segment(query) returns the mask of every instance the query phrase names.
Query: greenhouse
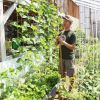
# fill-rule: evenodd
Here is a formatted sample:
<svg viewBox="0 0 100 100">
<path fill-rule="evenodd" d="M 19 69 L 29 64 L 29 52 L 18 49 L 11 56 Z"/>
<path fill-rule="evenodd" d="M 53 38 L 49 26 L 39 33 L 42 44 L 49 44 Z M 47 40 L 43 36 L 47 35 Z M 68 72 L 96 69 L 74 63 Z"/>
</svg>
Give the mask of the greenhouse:
<svg viewBox="0 0 100 100">
<path fill-rule="evenodd" d="M 0 0 L 0 100 L 100 100 L 100 0 Z"/>
</svg>

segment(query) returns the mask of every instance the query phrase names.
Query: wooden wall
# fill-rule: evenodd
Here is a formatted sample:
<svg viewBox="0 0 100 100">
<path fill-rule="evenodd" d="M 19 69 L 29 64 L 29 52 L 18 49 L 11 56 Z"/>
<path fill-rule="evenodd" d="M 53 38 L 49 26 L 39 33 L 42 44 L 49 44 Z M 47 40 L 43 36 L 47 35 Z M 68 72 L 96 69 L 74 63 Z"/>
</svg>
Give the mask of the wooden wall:
<svg viewBox="0 0 100 100">
<path fill-rule="evenodd" d="M 69 15 L 78 19 L 80 18 L 79 10 L 79 6 L 75 4 L 76 3 L 71 0 L 52 0 L 52 1 L 58 8 L 58 12 L 59 10 L 62 14 L 62 12 Z"/>
<path fill-rule="evenodd" d="M 72 0 L 67 0 L 67 4 L 68 8 L 67 6 L 68 12 L 68 14 L 74 17 L 79 19 L 80 18 L 79 11 L 79 6 L 75 4 Z"/>
</svg>

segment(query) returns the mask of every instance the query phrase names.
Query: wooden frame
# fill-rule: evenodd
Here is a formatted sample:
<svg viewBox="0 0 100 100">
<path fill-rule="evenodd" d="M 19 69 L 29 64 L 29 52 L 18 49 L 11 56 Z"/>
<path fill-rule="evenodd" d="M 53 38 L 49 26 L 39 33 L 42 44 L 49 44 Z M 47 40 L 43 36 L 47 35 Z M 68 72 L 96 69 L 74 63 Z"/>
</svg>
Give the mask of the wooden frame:
<svg viewBox="0 0 100 100">
<path fill-rule="evenodd" d="M 4 26 L 11 15 L 16 8 L 19 3 L 22 3 L 23 0 L 10 0 L 14 2 L 14 3 L 3 15 L 3 0 L 0 0 L 0 61 L 2 61 L 6 60 L 6 53 L 5 40 L 5 31 Z M 28 2 L 27 0 L 24 0 L 27 4 L 31 1 Z M 9 0 L 4 0 L 7 1 L 11 1 Z"/>
<path fill-rule="evenodd" d="M 0 59 L 1 61 L 5 60 L 6 56 L 5 42 L 5 33 L 4 28 L 3 15 L 3 0 L 0 0 Z"/>
<path fill-rule="evenodd" d="M 14 3 L 3 15 L 3 0 L 0 0 L 0 61 L 4 61 L 6 58 L 6 53 L 5 40 L 5 31 L 4 26 L 7 21 L 12 13 L 13 13 L 14 9 L 17 7 L 18 3 Z"/>
</svg>

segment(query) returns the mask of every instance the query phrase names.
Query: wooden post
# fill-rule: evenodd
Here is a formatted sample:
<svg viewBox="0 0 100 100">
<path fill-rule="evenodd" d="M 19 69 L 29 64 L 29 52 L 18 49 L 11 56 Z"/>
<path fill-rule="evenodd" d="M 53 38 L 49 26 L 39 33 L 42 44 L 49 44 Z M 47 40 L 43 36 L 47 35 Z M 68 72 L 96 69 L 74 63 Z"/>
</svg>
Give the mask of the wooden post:
<svg viewBox="0 0 100 100">
<path fill-rule="evenodd" d="M 58 60 L 60 60 L 59 73 L 60 73 L 62 78 L 64 77 L 63 73 L 63 69 L 62 60 L 62 54 L 61 43 L 59 49 L 60 47 L 60 59 Z"/>
<path fill-rule="evenodd" d="M 3 0 L 0 0 L 0 60 L 3 61 L 6 59 L 6 55 L 5 42 L 5 34 L 4 29 L 3 16 Z"/>
</svg>

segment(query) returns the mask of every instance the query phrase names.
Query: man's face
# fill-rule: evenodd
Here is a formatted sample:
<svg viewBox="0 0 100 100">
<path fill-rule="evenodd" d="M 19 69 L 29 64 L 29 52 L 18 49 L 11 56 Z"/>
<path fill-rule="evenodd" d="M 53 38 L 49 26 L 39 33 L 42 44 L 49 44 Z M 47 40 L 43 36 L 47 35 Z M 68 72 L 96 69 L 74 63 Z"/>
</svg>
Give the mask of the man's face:
<svg viewBox="0 0 100 100">
<path fill-rule="evenodd" d="M 72 24 L 68 21 L 64 19 L 63 24 L 64 28 L 66 29 L 70 29 L 71 25 Z"/>
</svg>

